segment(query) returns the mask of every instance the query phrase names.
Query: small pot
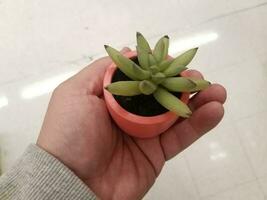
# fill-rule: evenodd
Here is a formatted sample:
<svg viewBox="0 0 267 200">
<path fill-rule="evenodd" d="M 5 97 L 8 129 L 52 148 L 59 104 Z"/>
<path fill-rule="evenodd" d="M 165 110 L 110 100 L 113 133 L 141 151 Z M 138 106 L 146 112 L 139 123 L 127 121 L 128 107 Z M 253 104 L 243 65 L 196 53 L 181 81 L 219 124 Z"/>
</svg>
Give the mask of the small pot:
<svg viewBox="0 0 267 200">
<path fill-rule="evenodd" d="M 130 135 L 140 138 L 147 138 L 154 137 L 160 134 L 165 131 L 174 124 L 178 117 L 178 116 L 170 111 L 159 115 L 146 117 L 147 116 L 140 116 L 129 112 L 120 106 L 111 93 L 104 89 L 104 96 L 107 107 L 112 117 L 118 126 L 124 131 Z M 117 68 L 113 62 L 107 69 L 105 73 L 103 84 L 104 87 L 110 84 L 112 80 L 113 75 Z M 189 93 L 182 93 L 180 100 L 187 104 L 189 99 Z M 131 51 L 124 54 L 125 57 L 132 58 L 137 56 L 136 51 Z"/>
</svg>

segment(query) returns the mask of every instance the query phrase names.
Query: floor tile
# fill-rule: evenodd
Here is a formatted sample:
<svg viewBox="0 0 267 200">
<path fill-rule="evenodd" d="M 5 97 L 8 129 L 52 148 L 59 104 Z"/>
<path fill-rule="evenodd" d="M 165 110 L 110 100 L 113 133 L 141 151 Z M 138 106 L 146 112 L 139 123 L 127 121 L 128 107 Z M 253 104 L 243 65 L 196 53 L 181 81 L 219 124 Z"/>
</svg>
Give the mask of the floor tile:
<svg viewBox="0 0 267 200">
<path fill-rule="evenodd" d="M 144 199 L 150 200 L 160 200 L 164 199 L 173 200 L 180 199 L 193 200 L 197 200 L 198 198 L 197 192 L 195 187 L 192 181 L 192 178 L 187 166 L 187 165 L 182 155 L 178 155 L 178 156 L 171 160 L 167 162 L 162 172 L 158 178 L 156 182 Z"/>
<path fill-rule="evenodd" d="M 266 133 L 267 127 L 266 121 L 267 117 L 267 112 L 264 112 L 253 115 L 250 117 L 240 120 L 237 121 L 236 124 L 238 131 L 239 136 L 246 152 L 249 158 L 255 172 L 258 177 L 266 176 L 267 174 L 267 144 L 266 146 L 267 137 Z"/>
<path fill-rule="evenodd" d="M 196 183 L 200 196 L 205 196 L 215 194 L 221 191 L 235 187 L 236 184 L 239 184 L 255 179 L 251 168 L 244 152 L 240 144 L 235 128 L 230 124 L 223 125 L 223 123 L 216 128 L 201 139 L 189 148 L 186 152 L 186 159 L 189 164 L 189 167 L 193 175 L 194 182 Z"/>
<path fill-rule="evenodd" d="M 103 44 L 108 44 L 119 48 L 125 45 L 132 44 L 135 40 L 136 31 L 140 31 L 148 37 L 152 37 L 164 35 L 171 31 L 190 26 L 190 24 L 185 18 L 182 10 L 176 12 L 180 6 L 179 1 L 173 0 L 167 3 L 160 1 L 155 1 L 151 0 L 145 1 L 138 0 L 133 2 L 118 1 L 112 2 L 105 0 L 100 1 L 96 0 L 89 1 L 83 0 L 76 2 L 62 2 L 61 0 L 49 1 L 25 1 L 19 0 L 15 2 L 6 0 L 1 0 L 0 35 L 0 39 L 1 63 L 0 72 L 6 79 L 0 79 L 0 83 L 11 81 L 22 76 L 33 75 L 39 74 L 45 71 L 57 68 L 67 70 L 69 64 L 73 64 L 82 59 L 86 60 L 93 55 L 104 52 Z M 144 12 L 140 12 L 141 5 L 144 9 Z"/>
<path fill-rule="evenodd" d="M 216 194 L 213 196 L 203 198 L 203 200 L 265 200 L 264 195 L 259 186 L 256 180 L 252 182 L 247 183 L 234 187 L 234 188 L 221 193 Z"/>
<path fill-rule="evenodd" d="M 210 0 L 201 1 L 193 0 L 180 0 L 183 8 L 188 17 L 191 22 L 192 23 L 196 25 L 216 18 L 219 17 L 230 15 L 234 14 L 234 13 L 239 11 L 245 9 L 253 8 L 265 3 L 266 3 L 266 0 L 249 0 L 251 1 L 233 0 L 218 1 Z"/>
<path fill-rule="evenodd" d="M 258 184 L 259 184 L 261 189 L 263 192 L 266 198 L 267 196 L 267 176 L 263 177 L 262 177 L 258 179 Z"/>
<path fill-rule="evenodd" d="M 226 114 L 229 114 L 233 120 L 238 120 L 245 117 L 252 115 L 267 109 L 265 98 L 264 94 L 267 94 L 261 89 L 260 85 L 266 85 L 267 81 L 265 70 L 265 66 L 260 63 L 258 59 L 252 59 L 242 63 L 237 64 L 225 69 L 220 69 L 210 72 L 205 73 L 208 80 L 222 84 L 227 90 L 228 98 L 226 104 Z"/>
</svg>

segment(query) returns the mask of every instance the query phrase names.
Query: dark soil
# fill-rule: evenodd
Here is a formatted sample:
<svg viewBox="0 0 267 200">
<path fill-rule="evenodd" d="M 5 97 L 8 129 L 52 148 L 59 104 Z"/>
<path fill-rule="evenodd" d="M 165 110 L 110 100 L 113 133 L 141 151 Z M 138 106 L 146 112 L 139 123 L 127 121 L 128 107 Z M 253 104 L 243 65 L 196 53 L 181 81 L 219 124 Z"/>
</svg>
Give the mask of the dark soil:
<svg viewBox="0 0 267 200">
<path fill-rule="evenodd" d="M 142 116 L 153 116 L 157 115 L 162 114 L 169 111 L 159 104 L 153 96 L 154 95 L 145 95 L 141 94 L 136 96 L 128 97 L 123 96 L 113 95 L 116 100 L 123 108 L 132 113 L 135 114 Z M 125 75 L 117 68 L 112 79 L 112 82 L 123 81 L 127 81 L 132 80 Z M 182 93 L 172 93 L 179 98 L 180 98 L 181 94 Z M 131 59 L 138 64 L 138 60 L 135 58 L 136 59 Z"/>
</svg>

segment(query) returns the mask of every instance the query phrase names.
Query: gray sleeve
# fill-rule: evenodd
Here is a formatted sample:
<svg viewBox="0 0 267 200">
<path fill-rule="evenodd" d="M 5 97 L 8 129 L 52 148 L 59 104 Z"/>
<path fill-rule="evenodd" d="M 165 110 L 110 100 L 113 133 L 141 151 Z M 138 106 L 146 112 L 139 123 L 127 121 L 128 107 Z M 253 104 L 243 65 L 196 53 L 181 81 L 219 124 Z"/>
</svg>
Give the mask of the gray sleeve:
<svg viewBox="0 0 267 200">
<path fill-rule="evenodd" d="M 41 200 L 45 199 L 54 200 L 65 200 L 96 199 L 96 197 L 84 183 L 70 170 L 59 161 L 51 155 L 37 146 L 35 145 L 30 145 L 27 149 L 23 155 L 10 170 L 0 177 L 0 200 L 11 200 L 15 199 L 26 200 Z"/>
</svg>

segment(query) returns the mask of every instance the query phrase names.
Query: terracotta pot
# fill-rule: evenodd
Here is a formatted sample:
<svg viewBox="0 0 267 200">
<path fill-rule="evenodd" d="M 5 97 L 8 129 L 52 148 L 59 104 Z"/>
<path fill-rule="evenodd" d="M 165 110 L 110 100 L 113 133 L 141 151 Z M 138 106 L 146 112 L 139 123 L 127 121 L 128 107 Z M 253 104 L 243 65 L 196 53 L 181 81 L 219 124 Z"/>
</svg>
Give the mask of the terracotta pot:
<svg viewBox="0 0 267 200">
<path fill-rule="evenodd" d="M 158 115 L 149 117 L 144 116 L 140 116 L 129 112 L 120 106 L 111 93 L 104 89 L 104 96 L 107 107 L 112 117 L 118 126 L 124 131 L 130 135 L 141 138 L 148 138 L 156 136 L 160 134 L 165 131 L 174 124 L 178 117 L 177 115 L 171 112 L 167 112 L 163 114 Z M 107 69 L 104 78 L 103 86 L 105 87 L 111 83 L 113 75 L 117 68 L 113 62 Z M 183 93 L 180 98 L 183 102 L 187 104 L 189 99 L 189 93 Z M 123 55 L 129 58 L 136 57 L 137 55 L 136 51 L 129 51 Z"/>
</svg>

